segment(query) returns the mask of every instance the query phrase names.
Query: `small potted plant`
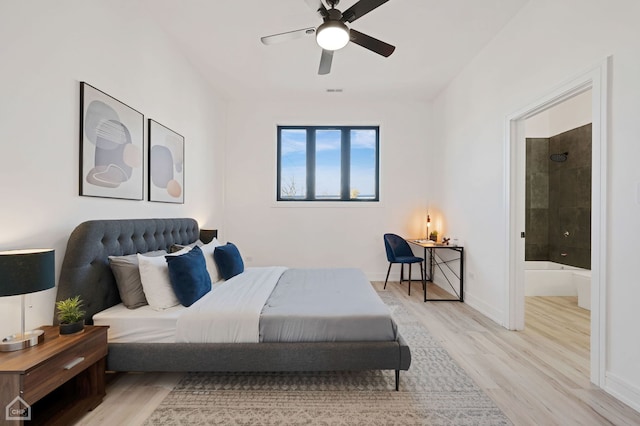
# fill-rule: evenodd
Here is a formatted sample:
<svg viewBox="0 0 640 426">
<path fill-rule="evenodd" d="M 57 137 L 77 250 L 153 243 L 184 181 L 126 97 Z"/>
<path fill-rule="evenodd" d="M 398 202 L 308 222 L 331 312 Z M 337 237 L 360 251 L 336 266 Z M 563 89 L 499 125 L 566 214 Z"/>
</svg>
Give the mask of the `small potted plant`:
<svg viewBox="0 0 640 426">
<path fill-rule="evenodd" d="M 429 239 L 435 242 L 437 242 L 438 233 L 439 232 L 435 230 L 431 232 L 429 236 Z"/>
<path fill-rule="evenodd" d="M 80 309 L 82 306 L 82 302 L 79 296 L 74 297 L 56 302 L 56 307 L 58 311 L 57 317 L 60 323 L 60 334 L 62 335 L 75 333 L 84 330 L 84 318 L 85 312 Z"/>
</svg>

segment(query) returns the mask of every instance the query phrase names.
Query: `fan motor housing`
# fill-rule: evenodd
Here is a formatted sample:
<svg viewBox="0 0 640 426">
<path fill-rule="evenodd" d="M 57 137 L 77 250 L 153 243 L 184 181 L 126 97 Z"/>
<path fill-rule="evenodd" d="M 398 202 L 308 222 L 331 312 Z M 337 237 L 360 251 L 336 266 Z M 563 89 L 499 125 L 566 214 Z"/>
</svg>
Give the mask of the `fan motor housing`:
<svg viewBox="0 0 640 426">
<path fill-rule="evenodd" d="M 328 16 L 327 20 L 341 20 L 342 16 L 342 12 L 337 9 L 333 8 L 333 9 L 328 10 Z"/>
</svg>

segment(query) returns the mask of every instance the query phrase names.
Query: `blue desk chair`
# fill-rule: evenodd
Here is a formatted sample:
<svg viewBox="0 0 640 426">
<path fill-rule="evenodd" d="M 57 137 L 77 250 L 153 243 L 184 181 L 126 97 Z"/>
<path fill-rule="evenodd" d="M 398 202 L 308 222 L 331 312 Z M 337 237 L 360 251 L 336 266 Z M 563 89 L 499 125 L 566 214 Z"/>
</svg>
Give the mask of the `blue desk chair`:
<svg viewBox="0 0 640 426">
<path fill-rule="evenodd" d="M 425 286 L 423 265 L 424 258 L 415 256 L 414 255 L 409 245 L 405 239 L 395 234 L 388 233 L 383 235 L 387 258 L 390 263 L 389 266 L 386 277 L 384 287 L 386 289 L 388 279 L 391 267 L 394 263 L 401 263 L 401 275 L 400 282 L 402 283 L 404 280 L 403 274 L 404 270 L 404 264 L 408 264 L 409 266 L 408 294 L 410 295 L 411 285 L 411 265 L 414 263 L 420 263 L 421 279 L 423 286 Z"/>
</svg>

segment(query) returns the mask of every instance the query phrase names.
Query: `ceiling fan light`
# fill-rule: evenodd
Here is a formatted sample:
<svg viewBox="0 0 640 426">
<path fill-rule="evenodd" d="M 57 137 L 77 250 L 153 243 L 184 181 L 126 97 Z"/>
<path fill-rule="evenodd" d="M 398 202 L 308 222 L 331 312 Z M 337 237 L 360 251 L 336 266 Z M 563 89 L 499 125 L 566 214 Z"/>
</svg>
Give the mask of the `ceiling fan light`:
<svg viewBox="0 0 640 426">
<path fill-rule="evenodd" d="M 343 22 L 336 20 L 329 20 L 320 25 L 317 29 L 316 34 L 316 40 L 319 46 L 326 50 L 338 50 L 346 46 L 349 41 L 349 29 Z"/>
</svg>

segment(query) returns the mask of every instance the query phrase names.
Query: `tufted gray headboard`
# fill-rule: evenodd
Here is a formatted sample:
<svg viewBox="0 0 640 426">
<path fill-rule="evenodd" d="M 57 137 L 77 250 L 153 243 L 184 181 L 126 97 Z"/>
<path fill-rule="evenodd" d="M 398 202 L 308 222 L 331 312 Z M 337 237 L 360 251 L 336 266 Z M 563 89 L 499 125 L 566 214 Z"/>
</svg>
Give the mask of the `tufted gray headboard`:
<svg viewBox="0 0 640 426">
<path fill-rule="evenodd" d="M 119 303 L 120 299 L 115 280 L 108 263 L 108 256 L 117 256 L 164 249 L 168 250 L 172 244 L 190 244 L 199 238 L 198 222 L 190 218 L 170 218 L 161 219 L 95 220 L 84 222 L 77 226 L 70 236 L 62 266 L 56 300 L 61 300 L 79 295 L 83 301 L 83 308 L 86 312 L 85 322 L 90 325 L 94 314 Z M 58 323 L 54 313 L 54 324 Z"/>
</svg>

